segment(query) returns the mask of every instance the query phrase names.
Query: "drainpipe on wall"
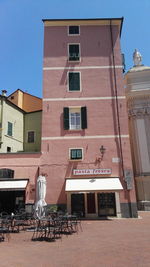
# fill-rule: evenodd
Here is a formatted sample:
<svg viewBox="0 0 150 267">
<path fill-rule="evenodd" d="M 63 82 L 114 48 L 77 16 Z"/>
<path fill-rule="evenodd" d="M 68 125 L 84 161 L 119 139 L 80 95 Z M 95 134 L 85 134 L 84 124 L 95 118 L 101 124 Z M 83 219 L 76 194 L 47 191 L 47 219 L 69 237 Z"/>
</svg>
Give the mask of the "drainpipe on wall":
<svg viewBox="0 0 150 267">
<path fill-rule="evenodd" d="M 115 65 L 115 58 L 114 54 L 113 41 L 112 26 L 111 19 L 110 22 L 110 31 L 111 39 L 112 53 L 113 69 L 114 76 L 115 90 L 116 109 L 118 126 L 119 142 L 120 151 L 121 161 L 122 174 L 125 180 L 124 166 L 123 155 L 122 148 L 121 131 L 120 126 L 119 109 L 118 99 L 117 84 L 116 72 Z M 128 189 L 128 201 L 129 213 L 131 218 L 133 217 L 132 212 L 131 202 L 130 197 L 130 193 Z"/>
<path fill-rule="evenodd" d="M 0 145 L 0 149 L 1 147 L 1 146 L 3 143 L 3 115 L 4 111 L 3 113 L 4 105 L 4 100 L 6 96 L 7 92 L 6 90 L 2 90 L 1 105 L 1 110 L 0 125 L 0 138 L 1 136 Z"/>
<path fill-rule="evenodd" d="M 115 58 L 114 54 L 113 41 L 112 24 L 111 19 L 110 21 L 110 28 L 111 42 L 112 54 L 113 70 L 114 76 L 115 92 L 115 96 L 116 106 L 117 122 L 118 129 L 119 141 L 120 150 L 121 162 L 122 174 L 124 178 L 124 168 L 123 155 L 122 148 L 121 131 L 120 126 L 119 109 L 118 99 L 117 82 L 116 74 L 115 63 Z"/>
</svg>

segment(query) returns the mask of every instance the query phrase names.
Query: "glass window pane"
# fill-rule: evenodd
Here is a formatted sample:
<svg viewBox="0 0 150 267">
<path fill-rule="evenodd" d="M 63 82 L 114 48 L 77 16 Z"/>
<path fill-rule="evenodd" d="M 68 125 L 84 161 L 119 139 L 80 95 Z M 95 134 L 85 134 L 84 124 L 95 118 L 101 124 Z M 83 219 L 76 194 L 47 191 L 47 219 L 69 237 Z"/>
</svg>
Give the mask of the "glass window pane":
<svg viewBox="0 0 150 267">
<path fill-rule="evenodd" d="M 70 129 L 80 129 L 81 127 L 81 117 L 80 113 L 76 113 L 78 112 L 74 113 L 70 113 Z"/>
<path fill-rule="evenodd" d="M 80 56 L 79 55 L 79 44 L 70 44 L 69 47 L 69 60 L 74 61 L 78 60 L 76 61 L 78 61 Z"/>
<path fill-rule="evenodd" d="M 79 26 L 69 26 L 69 34 L 79 34 Z"/>
<path fill-rule="evenodd" d="M 75 73 L 71 72 L 69 74 L 69 91 L 80 91 L 80 73 L 76 73 L 75 71 Z"/>
<path fill-rule="evenodd" d="M 71 149 L 71 159 L 82 159 L 82 149 Z"/>
</svg>

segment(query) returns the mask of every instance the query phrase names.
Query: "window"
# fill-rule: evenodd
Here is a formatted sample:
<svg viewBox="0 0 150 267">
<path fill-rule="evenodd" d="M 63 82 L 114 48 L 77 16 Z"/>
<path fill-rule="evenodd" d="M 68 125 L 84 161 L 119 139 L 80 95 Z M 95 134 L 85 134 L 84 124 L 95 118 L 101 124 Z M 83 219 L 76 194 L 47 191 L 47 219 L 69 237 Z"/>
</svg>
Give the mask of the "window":
<svg viewBox="0 0 150 267">
<path fill-rule="evenodd" d="M 0 178 L 8 178 L 6 179 L 10 178 L 14 178 L 14 170 L 10 169 L 6 169 L 4 168 L 5 169 L 0 169 Z"/>
<path fill-rule="evenodd" d="M 69 35 L 79 35 L 79 26 L 69 26 Z"/>
<path fill-rule="evenodd" d="M 82 158 L 82 149 L 70 149 L 70 160 L 81 160 Z"/>
<path fill-rule="evenodd" d="M 87 127 L 87 111 L 86 107 L 68 107 L 64 107 L 64 129 L 67 130 L 77 130 L 86 129 Z"/>
<path fill-rule="evenodd" d="M 69 44 L 69 61 L 79 61 L 80 59 L 79 44 Z"/>
<path fill-rule="evenodd" d="M 29 131 L 28 134 L 28 143 L 34 143 L 35 135 L 34 136 L 34 131 Z"/>
<path fill-rule="evenodd" d="M 10 153 L 11 151 L 11 147 L 7 147 L 7 153 Z"/>
<path fill-rule="evenodd" d="M 8 136 L 12 136 L 13 124 L 10 122 L 8 122 L 7 134 Z"/>
<path fill-rule="evenodd" d="M 69 91 L 80 91 L 80 73 L 78 72 L 69 72 L 68 75 L 69 87 Z"/>
<path fill-rule="evenodd" d="M 81 129 L 81 109 L 79 108 L 76 109 L 72 108 L 69 110 L 69 125 L 70 129 L 75 130 Z"/>
</svg>

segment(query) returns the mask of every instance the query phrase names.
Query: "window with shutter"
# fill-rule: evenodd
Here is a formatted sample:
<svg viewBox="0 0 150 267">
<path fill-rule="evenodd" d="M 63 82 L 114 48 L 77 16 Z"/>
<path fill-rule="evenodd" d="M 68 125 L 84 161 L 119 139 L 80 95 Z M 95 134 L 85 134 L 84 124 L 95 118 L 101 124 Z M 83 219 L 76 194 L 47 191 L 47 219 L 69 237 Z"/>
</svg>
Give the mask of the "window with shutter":
<svg viewBox="0 0 150 267">
<path fill-rule="evenodd" d="M 80 73 L 78 72 L 69 72 L 68 75 L 69 89 L 69 91 L 80 91 Z"/>
<path fill-rule="evenodd" d="M 13 124 L 10 122 L 8 122 L 7 133 L 8 136 L 12 136 L 13 134 Z"/>
<path fill-rule="evenodd" d="M 79 61 L 80 59 L 79 44 L 69 44 L 69 61 Z"/>
<path fill-rule="evenodd" d="M 81 108 L 70 108 L 69 111 L 69 128 L 72 130 L 80 130 L 81 128 Z"/>
<path fill-rule="evenodd" d="M 70 107 L 72 108 L 65 107 L 64 110 L 64 115 L 63 113 L 64 119 L 64 129 L 67 130 L 75 130 L 86 129 L 87 127 L 87 114 L 86 107 Z"/>
</svg>

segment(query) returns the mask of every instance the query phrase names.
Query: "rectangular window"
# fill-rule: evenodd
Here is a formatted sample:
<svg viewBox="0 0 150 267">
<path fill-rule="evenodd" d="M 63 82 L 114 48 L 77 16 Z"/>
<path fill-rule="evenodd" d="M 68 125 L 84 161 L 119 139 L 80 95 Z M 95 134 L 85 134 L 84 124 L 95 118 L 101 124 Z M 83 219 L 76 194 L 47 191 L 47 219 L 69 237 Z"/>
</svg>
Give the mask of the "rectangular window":
<svg viewBox="0 0 150 267">
<path fill-rule="evenodd" d="M 69 111 L 69 128 L 72 130 L 77 130 L 81 129 L 81 108 L 70 108 Z"/>
<path fill-rule="evenodd" d="M 64 107 L 63 117 L 64 119 L 64 130 L 77 130 L 86 129 L 87 127 L 87 111 L 86 107 Z"/>
<path fill-rule="evenodd" d="M 69 44 L 69 61 L 79 61 L 80 59 L 79 44 Z"/>
<path fill-rule="evenodd" d="M 34 131 L 29 131 L 28 134 L 28 143 L 34 143 L 35 139 L 35 136 Z"/>
<path fill-rule="evenodd" d="M 11 147 L 7 147 L 7 153 L 10 153 L 11 151 Z"/>
<path fill-rule="evenodd" d="M 80 91 L 80 73 L 78 72 L 70 72 L 68 73 L 69 87 L 69 91 Z"/>
<path fill-rule="evenodd" d="M 13 129 L 13 124 L 10 122 L 8 122 L 7 134 L 8 136 L 12 136 L 13 132 L 12 133 Z"/>
<path fill-rule="evenodd" d="M 79 35 L 79 26 L 69 26 L 69 35 Z"/>
<path fill-rule="evenodd" d="M 70 159 L 73 160 L 77 160 L 82 159 L 82 149 L 70 149 Z"/>
</svg>

